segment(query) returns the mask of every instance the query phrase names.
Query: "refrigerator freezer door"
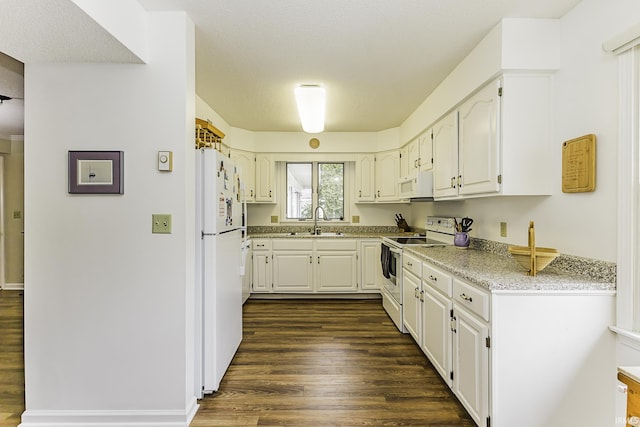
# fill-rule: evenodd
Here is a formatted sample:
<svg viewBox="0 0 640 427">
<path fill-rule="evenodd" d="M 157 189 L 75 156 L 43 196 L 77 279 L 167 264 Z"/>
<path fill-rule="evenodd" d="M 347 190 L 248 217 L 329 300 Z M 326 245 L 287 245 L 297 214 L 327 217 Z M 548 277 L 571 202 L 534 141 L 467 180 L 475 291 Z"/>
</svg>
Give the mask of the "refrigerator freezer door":
<svg viewBox="0 0 640 427">
<path fill-rule="evenodd" d="M 203 213 L 203 232 L 216 234 L 242 227 L 242 213 L 239 169 L 232 160 L 213 149 L 200 149 L 201 158 L 199 174 L 202 185 L 201 193 Z"/>
<path fill-rule="evenodd" d="M 208 393 L 218 390 L 220 382 L 239 346 L 242 339 L 242 282 L 240 274 L 241 250 L 241 229 L 216 235 L 203 237 L 203 274 L 204 278 L 203 287 L 203 384 L 204 392 Z"/>
</svg>

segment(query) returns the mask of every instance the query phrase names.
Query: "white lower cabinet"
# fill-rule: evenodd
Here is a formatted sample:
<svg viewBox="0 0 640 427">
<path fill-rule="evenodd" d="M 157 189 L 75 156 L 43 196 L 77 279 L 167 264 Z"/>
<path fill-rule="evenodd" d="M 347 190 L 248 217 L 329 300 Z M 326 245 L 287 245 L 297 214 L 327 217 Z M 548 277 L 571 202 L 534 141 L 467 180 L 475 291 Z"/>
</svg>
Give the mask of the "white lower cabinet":
<svg viewBox="0 0 640 427">
<path fill-rule="evenodd" d="M 453 376 L 452 385 L 453 391 L 474 420 L 480 426 L 487 426 L 489 390 L 489 327 L 487 323 L 479 319 L 456 303 L 453 303 Z"/>
<path fill-rule="evenodd" d="M 272 288 L 272 262 L 271 239 L 252 239 L 252 275 L 251 293 L 258 293 L 271 292 Z"/>
<path fill-rule="evenodd" d="M 357 289 L 357 254 L 355 250 L 343 253 L 321 252 L 316 253 L 317 262 L 316 271 L 316 290 L 320 292 L 355 292 Z"/>
<path fill-rule="evenodd" d="M 350 293 L 358 291 L 358 241 L 354 239 L 292 238 L 284 239 L 255 239 L 257 243 L 267 246 L 268 250 L 260 250 L 254 243 L 253 269 L 254 275 L 253 292 L 283 293 Z M 268 241 L 266 245 L 262 240 Z"/>
<path fill-rule="evenodd" d="M 380 239 L 363 239 L 360 243 L 360 252 L 359 256 L 360 274 L 358 282 L 362 291 L 379 291 L 384 279 L 381 266 L 381 243 Z"/>
<path fill-rule="evenodd" d="M 422 267 L 422 262 L 418 259 L 403 253 L 402 284 L 403 300 L 403 324 L 407 330 L 419 344 L 422 340 L 423 294 L 421 281 Z"/>
<path fill-rule="evenodd" d="M 420 334 L 413 336 L 427 357 L 478 425 L 484 427 L 489 425 L 489 344 L 490 340 L 489 309 L 489 294 L 446 273 L 427 263 L 422 263 L 421 282 L 413 283 L 413 276 L 409 275 L 411 286 L 421 286 L 419 301 Z M 409 296 L 405 294 L 405 305 Z"/>
<path fill-rule="evenodd" d="M 452 386 L 452 325 L 452 309 L 453 305 L 451 299 L 451 278 L 447 276 L 449 289 L 445 294 L 433 285 L 433 280 L 443 280 L 427 273 L 427 268 L 426 264 L 423 268 L 423 300 L 422 337 L 421 348 L 430 360 L 437 371 L 448 385 Z"/>
</svg>

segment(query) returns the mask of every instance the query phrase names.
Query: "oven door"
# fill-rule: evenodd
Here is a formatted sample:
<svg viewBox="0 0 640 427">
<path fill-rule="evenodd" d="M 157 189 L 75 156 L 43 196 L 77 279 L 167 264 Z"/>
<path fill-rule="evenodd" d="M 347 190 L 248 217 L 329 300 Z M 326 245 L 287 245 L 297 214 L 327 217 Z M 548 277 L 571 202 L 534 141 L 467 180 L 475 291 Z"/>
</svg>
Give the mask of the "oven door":
<svg viewBox="0 0 640 427">
<path fill-rule="evenodd" d="M 393 246 L 388 245 L 383 242 L 382 245 L 387 247 L 389 251 L 388 268 L 389 278 L 385 278 L 383 286 L 385 291 L 400 305 L 402 304 L 402 285 L 401 281 L 402 255 L 402 250 Z M 385 269 L 384 264 L 383 266 L 383 272 Z"/>
</svg>

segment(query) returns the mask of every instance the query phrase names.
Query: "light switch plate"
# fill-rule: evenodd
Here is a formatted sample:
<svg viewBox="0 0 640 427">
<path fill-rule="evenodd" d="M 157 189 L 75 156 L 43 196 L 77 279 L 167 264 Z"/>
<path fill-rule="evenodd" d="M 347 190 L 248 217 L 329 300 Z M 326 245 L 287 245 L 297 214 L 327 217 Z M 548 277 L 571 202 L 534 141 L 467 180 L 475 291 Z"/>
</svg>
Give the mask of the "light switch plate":
<svg viewBox="0 0 640 427">
<path fill-rule="evenodd" d="M 171 234 L 172 225 L 171 218 L 171 214 L 152 214 L 152 233 L 157 234 Z"/>
<path fill-rule="evenodd" d="M 161 171 L 168 171 L 168 172 L 172 171 L 172 154 L 174 154 L 170 151 L 158 151 L 158 170 Z"/>
<path fill-rule="evenodd" d="M 271 216 L 271 223 L 278 223 L 278 216 Z"/>
<path fill-rule="evenodd" d="M 358 216 L 354 215 L 353 217 L 352 215 L 352 223 L 359 223 L 360 221 L 360 216 Z"/>
<path fill-rule="evenodd" d="M 507 223 L 505 222 L 500 222 L 500 236 L 503 237 L 507 237 Z"/>
</svg>

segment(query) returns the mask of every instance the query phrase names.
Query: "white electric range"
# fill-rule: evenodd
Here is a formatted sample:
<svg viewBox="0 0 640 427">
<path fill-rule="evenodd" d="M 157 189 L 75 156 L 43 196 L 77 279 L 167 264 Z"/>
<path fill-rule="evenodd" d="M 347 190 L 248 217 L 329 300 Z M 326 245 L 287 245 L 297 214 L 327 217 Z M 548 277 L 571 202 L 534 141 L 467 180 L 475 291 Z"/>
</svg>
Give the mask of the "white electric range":
<svg viewBox="0 0 640 427">
<path fill-rule="evenodd" d="M 382 244 L 381 262 L 383 274 L 385 278 L 381 291 L 383 307 L 399 330 L 406 333 L 402 320 L 403 316 L 402 309 L 403 304 L 402 297 L 402 256 L 403 248 L 410 246 L 430 247 L 446 245 L 452 245 L 455 232 L 455 222 L 453 217 L 428 217 L 426 223 L 426 235 L 403 236 L 395 237 L 383 237 Z"/>
</svg>

